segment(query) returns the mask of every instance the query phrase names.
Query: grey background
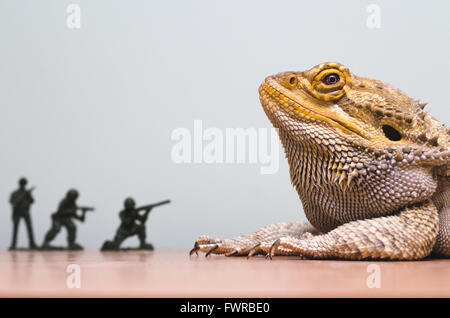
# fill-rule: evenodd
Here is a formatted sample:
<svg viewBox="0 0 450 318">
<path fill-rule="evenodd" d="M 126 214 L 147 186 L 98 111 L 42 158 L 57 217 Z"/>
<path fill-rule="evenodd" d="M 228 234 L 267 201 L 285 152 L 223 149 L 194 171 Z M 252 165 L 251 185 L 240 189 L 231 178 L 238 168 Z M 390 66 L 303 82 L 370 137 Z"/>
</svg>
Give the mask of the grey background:
<svg viewBox="0 0 450 318">
<path fill-rule="evenodd" d="M 300 203 L 290 184 L 287 165 L 281 152 L 279 173 L 272 175 L 260 175 L 258 165 L 173 164 L 169 157 L 174 142 L 169 136 L 176 127 L 193 128 L 193 119 L 202 119 L 205 127 L 271 127 L 258 102 L 257 87 L 267 75 L 288 70 L 303 70 L 325 61 L 338 61 L 347 65 L 355 74 L 377 78 L 397 86 L 410 95 L 430 102 L 431 113 L 448 124 L 449 58 L 450 6 L 445 2 L 405 1 L 193 1 L 42 1 L 0 0 L 0 247 L 5 248 L 10 244 L 11 224 L 8 197 L 21 175 L 28 176 L 31 185 L 37 185 L 32 213 L 39 244 L 50 225 L 50 216 L 70 186 L 80 189 L 79 204 L 94 205 L 97 209 L 79 229 L 79 242 L 88 247 L 99 247 L 105 238 L 112 238 L 118 223 L 118 213 L 126 196 L 133 195 L 140 204 L 171 198 L 174 203 L 153 211 L 148 222 L 149 239 L 158 247 L 190 247 L 199 234 L 228 237 L 246 233 L 273 222 L 304 219 Z M 66 6 L 72 2 L 81 4 L 81 30 L 71 30 L 66 27 Z M 370 30 L 366 26 L 368 3 L 378 3 L 381 8 L 381 29 Z M 25 227 L 21 226 L 20 245 L 25 245 Z M 55 242 L 65 243 L 64 229 Z M 131 239 L 126 245 L 136 244 Z"/>
</svg>

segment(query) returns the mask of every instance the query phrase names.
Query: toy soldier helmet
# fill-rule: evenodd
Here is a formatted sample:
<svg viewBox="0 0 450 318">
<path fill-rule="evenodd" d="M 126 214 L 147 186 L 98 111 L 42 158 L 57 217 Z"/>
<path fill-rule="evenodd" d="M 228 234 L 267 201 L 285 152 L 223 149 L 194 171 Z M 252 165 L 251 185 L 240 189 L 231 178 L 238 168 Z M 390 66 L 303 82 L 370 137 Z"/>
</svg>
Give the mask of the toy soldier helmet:
<svg viewBox="0 0 450 318">
<path fill-rule="evenodd" d="M 74 199 L 78 197 L 79 195 L 78 191 L 76 189 L 72 189 L 67 192 L 67 196 L 68 198 L 72 198 Z"/>
<path fill-rule="evenodd" d="M 130 197 L 125 199 L 124 204 L 125 208 L 129 209 L 133 209 L 135 206 L 135 200 L 132 198 Z"/>
<path fill-rule="evenodd" d="M 27 179 L 25 178 L 20 178 L 19 181 L 19 185 L 21 186 L 25 186 L 27 183 Z"/>
</svg>

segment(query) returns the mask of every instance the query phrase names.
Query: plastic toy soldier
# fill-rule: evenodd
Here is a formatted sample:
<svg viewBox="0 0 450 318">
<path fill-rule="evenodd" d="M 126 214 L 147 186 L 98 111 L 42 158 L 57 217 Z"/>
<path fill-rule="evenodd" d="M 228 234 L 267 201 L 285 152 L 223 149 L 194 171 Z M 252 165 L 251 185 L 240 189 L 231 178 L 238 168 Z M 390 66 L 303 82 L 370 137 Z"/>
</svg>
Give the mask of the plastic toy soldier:
<svg viewBox="0 0 450 318">
<path fill-rule="evenodd" d="M 136 208 L 136 204 L 134 198 L 127 198 L 124 203 L 124 209 L 119 214 L 121 222 L 113 241 L 106 241 L 101 248 L 102 251 L 113 250 L 119 250 L 122 242 L 127 238 L 136 235 L 138 236 L 140 243 L 138 250 L 153 250 L 153 246 L 146 242 L 146 229 L 145 224 L 148 218 L 149 213 L 154 207 L 170 203 L 170 200 L 163 201 L 158 203 L 144 206 Z M 142 214 L 138 213 L 141 211 L 146 211 Z"/>
<path fill-rule="evenodd" d="M 76 238 L 76 226 L 73 220 L 74 218 L 84 223 L 86 212 L 95 210 L 94 208 L 88 207 L 77 207 L 76 201 L 79 195 L 78 190 L 72 189 L 68 191 L 66 196 L 60 203 L 57 211 L 52 214 L 52 227 L 47 233 L 42 248 L 43 250 L 64 249 L 60 247 L 54 247 L 50 246 L 50 243 L 60 231 L 62 226 L 64 226 L 68 233 L 67 239 L 68 241 L 68 245 L 67 249 L 72 250 L 81 250 L 84 248 L 75 242 Z M 78 209 L 82 211 L 81 215 L 77 214 Z"/>
<path fill-rule="evenodd" d="M 27 179 L 21 178 L 19 181 L 19 188 L 11 194 L 10 198 L 10 202 L 12 206 L 13 233 L 11 245 L 9 249 L 14 251 L 16 249 L 17 237 L 19 222 L 23 218 L 25 222 L 28 234 L 29 244 L 29 249 L 37 249 L 38 247 L 35 243 L 34 238 L 31 219 L 30 214 L 30 206 L 33 204 L 34 200 L 31 193 L 34 188 L 26 189 Z"/>
</svg>

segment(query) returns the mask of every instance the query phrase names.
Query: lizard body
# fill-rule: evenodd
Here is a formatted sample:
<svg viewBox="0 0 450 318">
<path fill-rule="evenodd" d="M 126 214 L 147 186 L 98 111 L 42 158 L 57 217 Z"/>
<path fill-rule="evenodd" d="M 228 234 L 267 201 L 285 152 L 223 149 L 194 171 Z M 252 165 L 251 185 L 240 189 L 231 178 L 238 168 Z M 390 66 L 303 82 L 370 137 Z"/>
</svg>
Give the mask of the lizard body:
<svg viewBox="0 0 450 318">
<path fill-rule="evenodd" d="M 377 259 L 421 259 L 432 253 L 450 258 L 450 154 L 448 148 L 450 141 L 449 132 L 440 122 L 424 111 L 425 104 L 419 103 L 392 86 L 383 82 L 354 75 L 343 65 L 336 63 L 324 63 L 304 72 L 284 72 L 266 78 L 259 88 L 260 101 L 266 114 L 273 125 L 278 131 L 289 164 L 291 181 L 297 191 L 309 223 L 297 222 L 269 225 L 251 234 L 231 239 L 216 239 L 205 236 L 199 237 L 191 253 L 199 251 L 209 253 L 232 255 L 295 255 L 306 258 Z"/>
</svg>

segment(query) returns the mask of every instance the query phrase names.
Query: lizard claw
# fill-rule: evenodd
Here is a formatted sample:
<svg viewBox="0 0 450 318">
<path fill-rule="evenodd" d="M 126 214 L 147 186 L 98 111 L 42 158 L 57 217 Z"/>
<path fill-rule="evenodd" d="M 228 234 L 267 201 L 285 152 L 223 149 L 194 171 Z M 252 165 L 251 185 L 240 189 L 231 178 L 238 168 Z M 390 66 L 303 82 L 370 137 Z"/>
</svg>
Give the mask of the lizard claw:
<svg viewBox="0 0 450 318">
<path fill-rule="evenodd" d="M 197 242 L 195 242 L 194 246 L 195 247 L 191 249 L 189 253 L 189 256 L 191 256 L 195 253 L 198 257 L 198 251 L 200 248 Z"/>
<path fill-rule="evenodd" d="M 233 251 L 225 254 L 225 256 L 229 257 L 232 256 L 237 255 L 239 252 L 237 249 Z"/>
<path fill-rule="evenodd" d="M 255 256 L 253 255 L 257 255 L 261 251 L 260 247 L 261 243 L 260 243 L 256 245 L 249 251 L 249 252 L 247 256 L 247 259 L 250 259 L 248 258 Z"/>
<path fill-rule="evenodd" d="M 209 256 L 211 253 L 212 252 L 220 246 L 217 244 L 215 245 L 209 250 L 207 252 L 205 255 L 205 258 Z"/>
<path fill-rule="evenodd" d="M 272 261 L 274 254 L 275 256 L 275 252 L 277 248 L 280 244 L 281 240 L 279 239 L 277 239 L 272 245 L 270 249 L 268 255 L 267 253 L 268 259 L 269 257 Z"/>
</svg>

